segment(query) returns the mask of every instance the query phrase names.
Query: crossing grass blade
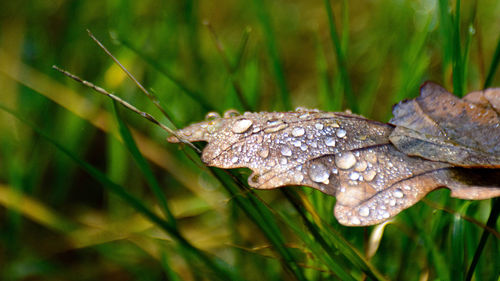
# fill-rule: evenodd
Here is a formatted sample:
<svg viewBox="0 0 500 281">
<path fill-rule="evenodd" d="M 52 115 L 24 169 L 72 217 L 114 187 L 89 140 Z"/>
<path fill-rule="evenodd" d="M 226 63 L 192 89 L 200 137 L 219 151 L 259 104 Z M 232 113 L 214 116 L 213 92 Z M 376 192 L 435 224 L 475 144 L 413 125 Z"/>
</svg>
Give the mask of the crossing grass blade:
<svg viewBox="0 0 500 281">
<path fill-rule="evenodd" d="M 335 235 L 334 231 L 324 226 L 322 221 L 312 221 L 306 214 L 314 211 L 311 210 L 306 210 L 298 199 L 296 194 L 291 191 L 283 191 L 286 197 L 290 202 L 301 217 L 304 224 L 309 233 L 324 251 L 323 254 L 327 253 L 330 257 L 323 257 L 323 259 L 330 262 L 336 258 L 332 254 L 337 251 L 342 255 L 344 259 L 348 261 L 358 269 L 374 280 L 385 280 L 385 278 L 365 259 L 356 251 L 354 247 L 338 236 L 340 235 Z M 341 269 L 341 267 L 337 264 L 332 264 L 332 270 L 343 280 L 348 280 L 353 277 Z M 341 276 L 350 276 L 350 278 L 346 277 Z M 306 243 L 309 241 L 303 241 Z"/>
<path fill-rule="evenodd" d="M 212 173 L 220 182 L 233 199 L 252 220 L 259 228 L 274 247 L 274 250 L 280 255 L 283 266 L 289 270 L 297 280 L 307 280 L 302 271 L 296 259 L 286 245 L 284 238 L 273 214 L 268 206 L 264 205 L 262 201 L 250 190 L 248 190 L 235 174 L 229 171 L 222 172 L 222 171 L 216 168 L 210 168 Z"/>
<path fill-rule="evenodd" d="M 284 73 L 282 65 L 280 59 L 277 45 L 276 40 L 270 20 L 270 16 L 267 10 L 267 5 L 265 1 L 261 0 L 253 0 L 254 8 L 257 14 L 258 19 L 260 23 L 264 37 L 269 57 L 271 61 L 272 70 L 275 78 L 280 96 L 280 106 L 276 109 L 283 110 L 288 110 L 292 109 L 292 105 L 287 84 Z"/>
<path fill-rule="evenodd" d="M 493 57 L 492 56 L 491 62 L 486 79 L 483 86 L 483 90 L 491 86 L 493 79 L 494 76 L 497 70 L 500 63 L 500 34 L 497 40 L 497 43 Z"/>
<path fill-rule="evenodd" d="M 347 106 L 354 112 L 359 112 L 358 103 L 357 105 L 356 98 L 353 92 L 351 83 L 348 72 L 347 62 L 343 45 L 348 43 L 343 43 L 340 39 L 338 34 L 336 25 L 331 5 L 330 0 L 324 0 L 325 8 L 328 20 L 330 35 L 335 52 L 337 63 L 338 70 L 340 74 L 340 80 L 344 95 L 347 101 Z M 343 3 L 347 6 L 347 1 Z"/>
<path fill-rule="evenodd" d="M 115 114 L 116 119 L 119 126 L 119 131 L 126 147 L 136 162 L 137 165 L 143 174 L 147 181 L 160 206 L 160 207 L 166 218 L 169 224 L 171 224 L 173 228 L 176 228 L 176 221 L 168 205 L 167 200 L 148 163 L 144 157 L 140 152 L 135 142 L 129 129 L 122 119 L 120 115 L 119 109 L 116 101 L 113 101 L 113 107 Z"/>
</svg>

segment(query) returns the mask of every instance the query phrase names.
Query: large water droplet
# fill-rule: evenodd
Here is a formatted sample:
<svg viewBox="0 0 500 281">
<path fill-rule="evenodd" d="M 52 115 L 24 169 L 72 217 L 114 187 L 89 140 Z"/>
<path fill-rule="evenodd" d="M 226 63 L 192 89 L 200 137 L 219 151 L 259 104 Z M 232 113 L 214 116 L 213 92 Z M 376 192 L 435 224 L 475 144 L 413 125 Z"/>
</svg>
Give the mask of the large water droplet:
<svg viewBox="0 0 500 281">
<path fill-rule="evenodd" d="M 346 130 L 342 129 L 338 129 L 336 133 L 337 137 L 341 138 L 345 137 L 347 133 Z"/>
<path fill-rule="evenodd" d="M 280 151 L 283 156 L 291 156 L 292 154 L 292 149 L 291 151 L 290 147 L 286 146 L 282 146 L 281 150 Z"/>
<path fill-rule="evenodd" d="M 402 198 L 404 197 L 404 193 L 399 189 L 395 189 L 393 195 L 396 198 Z"/>
<path fill-rule="evenodd" d="M 352 152 L 346 151 L 348 152 L 339 153 L 335 155 L 335 163 L 337 167 L 344 170 L 352 168 L 356 163 L 357 162 L 356 158 Z"/>
<path fill-rule="evenodd" d="M 372 164 L 375 164 L 377 161 L 377 157 L 375 153 L 370 152 L 365 155 L 366 162 L 367 161 Z"/>
<path fill-rule="evenodd" d="M 363 161 L 358 161 L 355 166 L 354 169 L 355 171 L 362 172 L 366 170 L 367 166 L 367 162 L 362 160 Z"/>
<path fill-rule="evenodd" d="M 295 173 L 294 176 L 294 181 L 297 183 L 301 183 L 304 177 L 303 176 L 301 173 Z"/>
<path fill-rule="evenodd" d="M 320 123 L 316 123 L 315 126 L 316 129 L 318 130 L 322 130 L 324 127 L 324 125 Z"/>
<path fill-rule="evenodd" d="M 228 110 L 223 113 L 223 117 L 226 118 L 228 118 L 240 115 L 240 114 L 237 110 L 231 109 L 229 110 Z"/>
<path fill-rule="evenodd" d="M 294 145 L 296 147 L 300 147 L 302 144 L 302 142 L 298 140 L 294 141 L 293 140 L 292 145 Z"/>
<path fill-rule="evenodd" d="M 269 150 L 266 148 L 263 149 L 258 152 L 258 155 L 263 158 L 267 158 L 269 155 Z"/>
<path fill-rule="evenodd" d="M 216 119 L 221 117 L 219 113 L 215 112 L 208 112 L 205 117 L 206 120 L 211 120 Z"/>
<path fill-rule="evenodd" d="M 320 163 L 316 164 L 312 164 L 309 169 L 308 174 L 312 181 L 316 182 L 320 182 L 320 183 L 328 181 L 330 173 L 329 169 L 324 165 Z"/>
<path fill-rule="evenodd" d="M 239 157 L 234 156 L 236 157 L 232 157 L 231 161 L 233 164 L 237 163 L 239 159 L 237 158 Z"/>
<path fill-rule="evenodd" d="M 288 125 L 288 124 L 283 122 L 283 121 L 275 119 L 273 119 L 267 121 L 267 125 L 270 127 L 266 127 L 264 130 L 265 133 L 272 133 L 277 132 L 289 126 Z"/>
<path fill-rule="evenodd" d="M 351 224 L 355 225 L 359 225 L 361 222 L 358 217 L 352 217 L 350 221 L 351 223 Z"/>
<path fill-rule="evenodd" d="M 305 133 L 305 132 L 304 128 L 300 127 L 296 127 L 292 129 L 292 135 L 295 137 L 299 137 L 304 135 Z"/>
<path fill-rule="evenodd" d="M 246 132 L 252 125 L 253 123 L 254 122 L 248 119 L 242 119 L 235 122 L 232 128 L 232 131 L 235 133 L 242 133 Z"/>
<path fill-rule="evenodd" d="M 382 217 L 386 219 L 390 217 L 390 215 L 387 211 L 383 211 L 382 213 Z"/>
<path fill-rule="evenodd" d="M 349 179 L 350 179 L 355 181 L 359 179 L 360 178 L 360 174 L 357 172 L 352 172 L 351 174 L 350 172 Z"/>
<path fill-rule="evenodd" d="M 332 137 L 327 137 L 325 140 L 325 145 L 332 147 L 334 147 L 336 144 L 336 142 L 334 138 Z"/>
<path fill-rule="evenodd" d="M 369 182 L 369 181 L 373 180 L 376 175 L 376 172 L 374 170 L 370 170 L 365 172 L 363 177 L 364 177 L 365 180 Z"/>
<path fill-rule="evenodd" d="M 363 207 L 359 209 L 359 215 L 365 217 L 369 216 L 370 212 L 369 208 L 365 207 Z"/>
</svg>

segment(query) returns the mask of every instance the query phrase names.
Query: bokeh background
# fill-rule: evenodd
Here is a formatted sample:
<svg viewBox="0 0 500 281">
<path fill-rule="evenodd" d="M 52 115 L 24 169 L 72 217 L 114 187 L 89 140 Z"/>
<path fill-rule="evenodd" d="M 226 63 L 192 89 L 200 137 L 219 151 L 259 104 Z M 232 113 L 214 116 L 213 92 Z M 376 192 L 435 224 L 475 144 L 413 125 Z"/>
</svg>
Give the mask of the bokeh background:
<svg viewBox="0 0 500 281">
<path fill-rule="evenodd" d="M 207 112 L 231 109 L 259 111 L 290 110 L 298 106 L 335 111 L 348 109 L 376 120 L 389 121 L 393 103 L 418 95 L 419 84 L 431 79 L 459 95 L 488 86 L 500 86 L 500 75 L 494 72 L 498 64 L 500 35 L 500 2 L 494 0 L 472 1 L 284 1 L 280 0 L 224 1 L 76 1 L 53 0 L 47 1 L 1 1 L 0 8 L 0 156 L 0 280 L 211 280 L 215 279 L 274 280 L 464 280 L 471 263 L 478 262 L 472 275 L 473 280 L 496 280 L 500 273 L 500 239 L 498 223 L 485 227 L 493 205 L 491 199 L 478 202 L 450 199 L 448 190 L 438 190 L 385 225 L 352 229 L 338 224 L 332 214 L 335 199 L 308 188 L 293 187 L 271 191 L 257 191 L 246 188 L 247 169 L 229 173 L 205 168 L 191 149 L 165 142 L 165 132 L 129 111 L 115 109 L 110 101 L 50 68 L 55 64 L 122 97 L 174 129 L 204 118 Z M 157 108 L 87 35 L 86 28 L 92 31 L 147 89 L 154 93 L 171 120 L 166 119 Z M 476 252 L 482 233 L 490 233 L 484 251 Z"/>
</svg>

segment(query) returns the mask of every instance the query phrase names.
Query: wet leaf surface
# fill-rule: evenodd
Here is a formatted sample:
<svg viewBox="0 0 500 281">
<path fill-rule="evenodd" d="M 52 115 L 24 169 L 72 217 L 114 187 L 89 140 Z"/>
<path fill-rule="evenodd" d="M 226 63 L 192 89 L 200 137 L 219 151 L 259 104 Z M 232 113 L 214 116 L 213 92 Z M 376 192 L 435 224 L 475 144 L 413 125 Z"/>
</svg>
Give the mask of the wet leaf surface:
<svg viewBox="0 0 500 281">
<path fill-rule="evenodd" d="M 446 162 L 459 166 L 468 167 L 479 167 L 500 168 L 500 88 L 470 93 L 461 100 L 438 85 L 428 82 L 422 86 L 420 96 L 415 99 L 401 102 L 394 107 L 393 111 L 394 117 L 390 122 L 398 127 L 391 133 L 390 140 L 399 150 L 409 155 L 419 156 L 432 160 Z"/>
<path fill-rule="evenodd" d="M 457 167 L 455 158 L 447 160 L 452 153 L 445 153 L 440 150 L 427 159 L 413 156 L 404 149 L 398 149 L 391 141 L 402 144 L 402 140 L 414 135 L 395 134 L 400 127 L 369 120 L 357 114 L 322 112 L 315 110 L 301 110 L 294 112 L 268 112 L 236 114 L 228 111 L 223 118 L 212 112 L 205 121 L 191 125 L 178 131 L 179 136 L 189 141 L 202 141 L 209 142 L 202 152 L 202 161 L 208 165 L 223 168 L 250 168 L 253 172 L 248 181 L 250 186 L 260 189 L 270 189 L 292 185 L 312 187 L 337 198 L 334 213 L 339 222 L 345 225 L 365 226 L 383 222 L 416 203 L 429 192 L 440 187 L 448 187 L 451 191 L 451 196 L 466 199 L 483 199 L 500 196 L 500 170 L 494 169 Z M 398 104 L 399 120 L 409 120 L 405 124 L 417 124 L 417 127 L 401 127 L 404 134 L 407 129 L 422 140 L 422 135 L 430 135 L 431 148 L 442 145 L 442 129 L 422 114 L 413 122 L 411 110 L 420 108 L 410 102 Z M 494 166 L 498 145 L 485 141 L 480 151 L 488 156 L 486 165 L 478 153 L 466 159 L 477 159 L 475 166 L 484 167 Z M 476 137 L 472 142 L 461 136 L 460 141 L 468 145 L 464 148 L 468 153 L 473 143 L 485 140 Z M 484 103 L 485 93 L 471 97 L 481 101 L 474 104 L 489 108 L 492 102 Z M 447 124 L 444 128 L 454 128 L 457 135 L 461 132 L 455 127 Z M 178 142 L 178 138 L 170 137 L 169 142 Z M 466 130 L 466 134 L 472 134 L 472 130 Z M 490 126 L 489 120 L 485 125 Z"/>
</svg>

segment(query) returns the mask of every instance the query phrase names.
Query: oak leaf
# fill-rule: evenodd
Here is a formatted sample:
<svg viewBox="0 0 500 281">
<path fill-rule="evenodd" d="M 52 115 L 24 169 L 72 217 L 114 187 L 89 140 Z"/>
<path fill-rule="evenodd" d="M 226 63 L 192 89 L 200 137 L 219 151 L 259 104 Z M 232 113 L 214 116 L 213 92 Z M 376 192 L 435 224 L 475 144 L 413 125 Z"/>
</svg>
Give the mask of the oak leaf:
<svg viewBox="0 0 500 281">
<path fill-rule="evenodd" d="M 362 226 L 380 223 L 394 216 L 417 202 L 429 192 L 440 187 L 450 188 L 452 197 L 468 199 L 482 199 L 500 196 L 500 169 L 470 168 L 456 167 L 456 161 L 446 161 L 448 155 L 442 154 L 431 160 L 411 155 L 403 149 L 399 150 L 391 141 L 393 137 L 397 143 L 408 136 L 402 133 L 400 139 L 393 133 L 400 127 L 369 120 L 361 116 L 347 113 L 336 113 L 302 109 L 294 112 L 266 112 L 254 113 L 246 112 L 242 115 L 226 114 L 222 117 L 212 113 L 210 119 L 191 125 L 176 132 L 179 137 L 192 142 L 201 141 L 209 142 L 202 152 L 202 161 L 208 165 L 223 168 L 250 168 L 253 172 L 248 181 L 250 186 L 259 189 L 270 189 L 292 185 L 312 187 L 337 198 L 334 214 L 340 223 L 345 225 Z M 402 117 L 407 110 L 404 105 L 396 108 Z M 487 151 L 497 151 L 499 145 L 490 145 Z M 489 166 L 497 160 L 493 159 L 480 167 Z M 173 136 L 167 139 L 171 142 L 179 142 L 177 138 Z M 482 101 L 484 93 L 476 99 L 482 100 L 478 104 L 486 104 Z M 414 130 L 410 127 L 401 127 L 404 130 Z M 433 142 L 434 146 L 440 146 L 440 142 Z"/>
<path fill-rule="evenodd" d="M 429 82 L 422 85 L 420 96 L 412 100 L 403 101 L 396 105 L 393 110 L 394 118 L 389 122 L 397 126 L 390 136 L 391 142 L 401 151 L 409 155 L 420 156 L 427 159 L 450 163 L 457 166 L 472 167 L 500 168 L 500 88 L 490 89 L 483 91 L 473 92 L 461 99 L 448 92 L 439 85 Z"/>
</svg>

